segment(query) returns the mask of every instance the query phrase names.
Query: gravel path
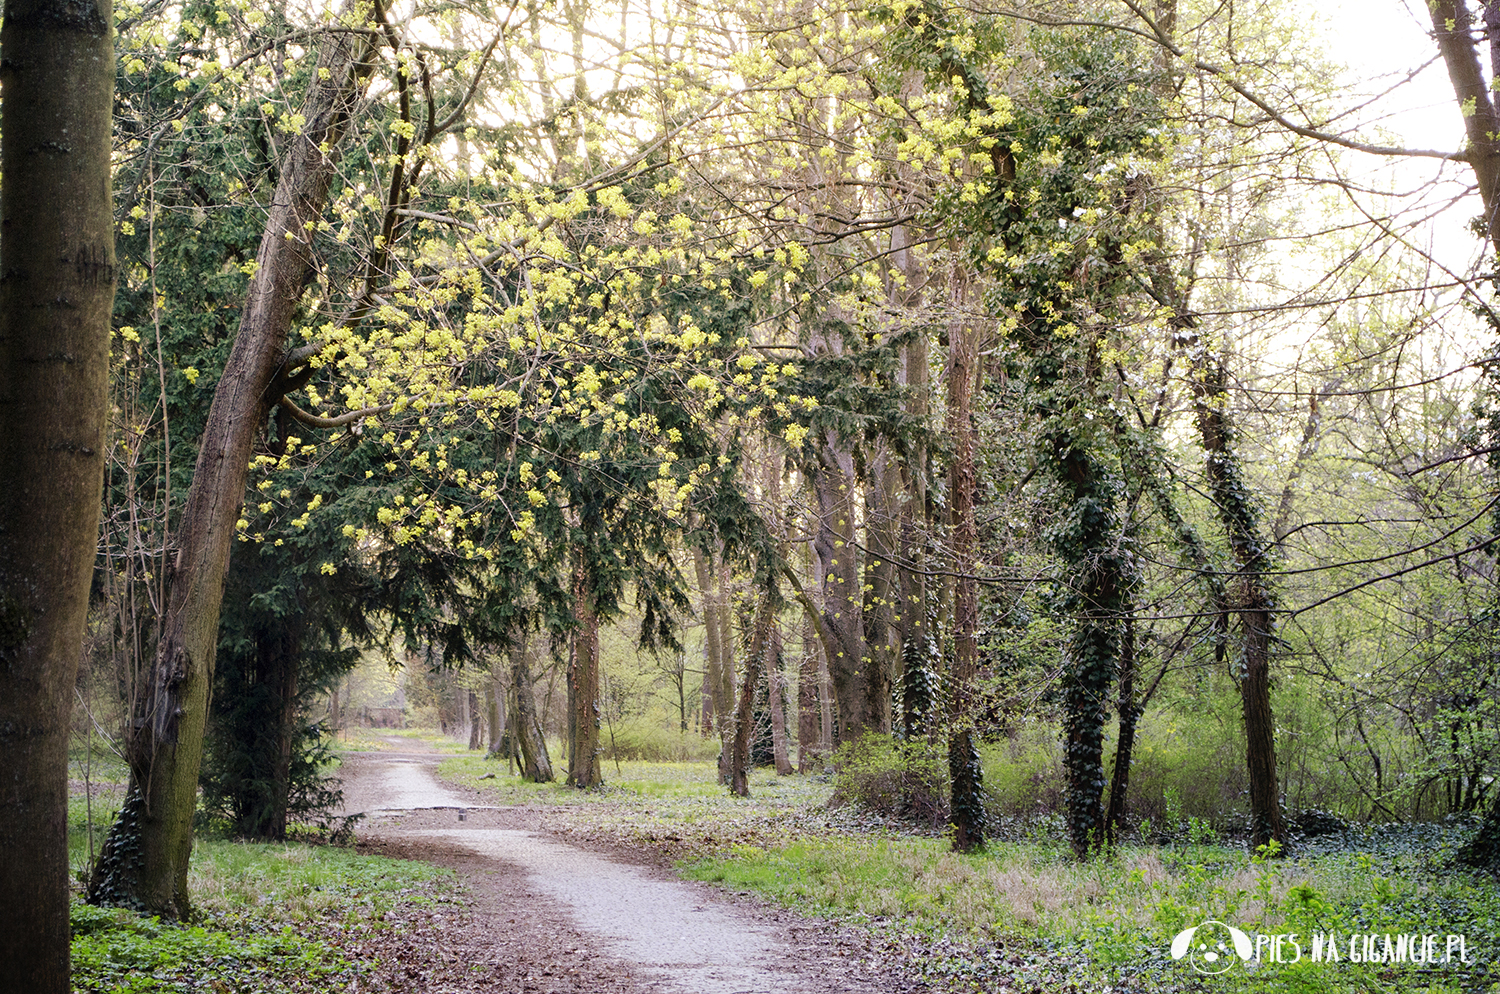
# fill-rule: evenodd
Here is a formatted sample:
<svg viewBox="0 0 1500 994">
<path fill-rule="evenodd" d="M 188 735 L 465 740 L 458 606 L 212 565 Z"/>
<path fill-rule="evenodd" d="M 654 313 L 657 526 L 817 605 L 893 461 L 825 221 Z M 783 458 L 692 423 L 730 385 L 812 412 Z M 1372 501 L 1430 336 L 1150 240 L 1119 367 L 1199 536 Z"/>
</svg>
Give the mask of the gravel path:
<svg viewBox="0 0 1500 994">
<path fill-rule="evenodd" d="M 750 901 L 735 900 L 707 885 L 681 881 L 658 868 L 628 863 L 558 841 L 537 830 L 536 814 L 483 805 L 437 782 L 433 773 L 439 756 L 419 752 L 403 740 L 395 740 L 405 752 L 358 753 L 345 758 L 346 813 L 367 813 L 358 835 L 373 850 L 452 866 L 463 874 L 475 897 L 476 913 L 463 939 L 444 938 L 449 946 L 463 949 L 477 986 L 429 986 L 423 991 L 586 992 L 593 994 L 895 994 L 912 990 L 914 985 L 859 968 L 860 940 L 849 933 Z"/>
</svg>

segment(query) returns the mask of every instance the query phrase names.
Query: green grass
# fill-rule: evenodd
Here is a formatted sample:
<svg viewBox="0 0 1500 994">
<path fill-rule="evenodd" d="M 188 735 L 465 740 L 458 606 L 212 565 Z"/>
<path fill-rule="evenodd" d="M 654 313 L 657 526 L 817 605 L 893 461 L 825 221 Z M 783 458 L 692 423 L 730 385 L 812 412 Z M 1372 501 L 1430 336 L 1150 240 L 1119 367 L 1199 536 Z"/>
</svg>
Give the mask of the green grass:
<svg viewBox="0 0 1500 994">
<path fill-rule="evenodd" d="M 440 779 L 479 790 L 494 804 L 539 804 L 569 806 L 608 805 L 637 800 L 681 802 L 685 811 L 703 806 L 695 802 L 710 802 L 710 806 L 749 809 L 765 807 L 790 808 L 826 803 L 831 790 L 829 784 L 803 777 L 777 777 L 772 769 L 753 769 L 749 780 L 750 798 L 732 798 L 725 787 L 718 783 L 716 763 L 709 761 L 674 762 L 606 761 L 603 765 L 606 781 L 601 789 L 583 791 L 568 786 L 561 780 L 562 770 L 558 763 L 559 780 L 546 784 L 531 784 L 510 772 L 505 763 L 470 753 L 444 760 L 437 769 Z"/>
<path fill-rule="evenodd" d="M 351 937 L 385 928 L 385 915 L 399 908 L 427 904 L 454 890 L 454 874 L 428 864 L 363 855 L 347 849 L 299 844 L 252 844 L 202 837 L 195 840 L 188 887 L 197 920 L 187 925 L 171 924 L 120 909 L 99 909 L 75 902 L 72 910 L 74 991 L 118 994 L 232 991 L 241 994 L 342 990 L 352 986 L 364 965 L 344 954 Z M 70 799 L 70 851 L 75 872 L 82 873 L 88 864 L 88 839 L 83 797 Z M 101 844 L 113 811 L 95 798 L 95 847 Z"/>
<path fill-rule="evenodd" d="M 400 729 L 351 727 L 340 732 L 334 741 L 334 750 L 342 752 L 397 751 L 410 747 L 426 747 L 439 753 L 456 754 L 468 753 L 467 744 L 433 729 L 404 728 Z M 402 742 L 390 742 L 393 738 Z"/>
<path fill-rule="evenodd" d="M 1487 965 L 1430 969 L 1339 964 L 1262 965 L 1258 974 L 1241 969 L 1212 979 L 1215 991 L 1261 990 L 1270 980 L 1290 991 L 1427 991 L 1490 990 L 1487 972 L 1494 969 L 1500 901 L 1494 882 L 1444 869 L 1441 847 L 1382 850 L 1378 843 L 1319 853 L 1292 860 L 1254 861 L 1239 849 L 1212 845 L 1124 846 L 1109 858 L 1080 864 L 1053 843 L 996 843 L 980 855 L 957 855 L 940 839 L 868 836 L 794 839 L 777 845 L 745 845 L 682 865 L 684 876 L 760 893 L 787 906 L 860 921 L 885 921 L 929 944 L 928 971 L 980 985 L 1033 984 L 1045 991 L 1070 982 L 1141 991 L 1196 990 L 1201 978 L 1168 955 L 1173 935 L 1208 919 L 1229 922 L 1253 934 L 1359 933 L 1464 933 Z"/>
</svg>

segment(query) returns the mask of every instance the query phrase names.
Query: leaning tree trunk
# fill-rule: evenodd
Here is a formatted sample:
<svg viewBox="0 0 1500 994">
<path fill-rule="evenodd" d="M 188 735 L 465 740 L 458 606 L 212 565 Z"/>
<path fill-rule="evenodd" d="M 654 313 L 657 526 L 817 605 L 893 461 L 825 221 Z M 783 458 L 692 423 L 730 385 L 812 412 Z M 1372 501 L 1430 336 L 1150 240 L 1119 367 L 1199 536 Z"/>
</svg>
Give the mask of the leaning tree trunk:
<svg viewBox="0 0 1500 994">
<path fill-rule="evenodd" d="M 114 286 L 113 221 L 110 200 L 110 152 L 113 69 L 112 16 L 109 0 L 8 0 L 0 30 L 4 98 L 0 121 L 0 379 L 0 655 L 0 942 L 0 990 L 44 994 L 67 994 L 69 983 L 67 760 L 70 712 L 83 644 L 90 576 L 94 562 L 103 474 L 109 330 Z"/>
<path fill-rule="evenodd" d="M 1439 49 L 1446 66 L 1457 102 L 1461 105 L 1468 142 L 1466 158 L 1474 172 L 1484 205 L 1484 231 L 1494 249 L 1500 252 L 1500 112 L 1492 96 L 1492 86 L 1482 69 L 1467 0 L 1432 0 L 1428 4 Z M 1500 870 L 1500 795 L 1488 809 L 1479 832 L 1458 854 L 1459 862 L 1473 866 Z M 1500 67 L 1500 0 L 1485 0 L 1480 9 L 1490 47 L 1490 79 Z"/>
<path fill-rule="evenodd" d="M 225 575 L 245 487 L 253 441 L 276 399 L 273 387 L 295 311 L 315 270 L 310 235 L 324 209 L 336 162 L 325 150 L 335 146 L 343 135 L 364 74 L 367 41 L 362 34 L 339 32 L 326 35 L 301 115 L 306 123 L 284 157 L 233 350 L 215 391 L 188 497 L 173 540 L 174 555 L 168 568 L 168 593 L 156 655 L 137 709 L 127 750 L 131 774 L 126 803 L 110 834 L 89 884 L 90 902 L 137 907 L 164 917 L 185 918 L 189 912 L 187 873 L 192 844 L 192 824 Z"/>
</svg>

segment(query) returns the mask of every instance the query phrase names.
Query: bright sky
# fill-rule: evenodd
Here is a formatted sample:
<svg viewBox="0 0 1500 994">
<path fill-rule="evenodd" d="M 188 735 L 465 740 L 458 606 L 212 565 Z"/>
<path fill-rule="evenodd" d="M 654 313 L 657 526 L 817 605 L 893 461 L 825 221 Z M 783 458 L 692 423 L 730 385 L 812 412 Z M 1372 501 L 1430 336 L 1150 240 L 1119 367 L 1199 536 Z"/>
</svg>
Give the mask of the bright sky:
<svg viewBox="0 0 1500 994">
<path fill-rule="evenodd" d="M 1430 23 L 1423 0 L 1308 0 L 1322 16 L 1327 43 L 1336 59 L 1349 65 L 1357 75 L 1372 79 L 1385 76 L 1392 83 L 1421 68 L 1418 76 L 1381 105 L 1392 115 L 1383 123 L 1403 136 L 1410 145 L 1443 150 L 1460 148 L 1464 130 L 1446 73 L 1429 36 Z"/>
<path fill-rule="evenodd" d="M 1464 144 L 1463 124 L 1446 71 L 1429 36 L 1430 20 L 1423 0 L 1307 0 L 1308 7 L 1314 11 L 1332 58 L 1349 66 L 1352 91 L 1377 94 L 1395 87 L 1361 113 L 1362 130 L 1373 140 L 1379 137 L 1376 127 L 1389 131 L 1395 143 L 1414 148 L 1457 152 Z M 1431 223 L 1429 235 L 1414 240 L 1429 245 L 1443 262 L 1464 272 L 1471 265 L 1480 244 L 1466 223 L 1481 212 L 1476 196 L 1457 204 Z M 1381 185 L 1393 185 L 1395 189 L 1413 189 L 1443 174 L 1451 183 L 1427 196 L 1427 203 L 1439 203 L 1458 194 L 1457 181 L 1467 186 L 1473 179 L 1467 167 L 1428 159 L 1411 159 L 1376 167 L 1374 161 L 1364 168 L 1382 169 L 1386 178 Z"/>
</svg>

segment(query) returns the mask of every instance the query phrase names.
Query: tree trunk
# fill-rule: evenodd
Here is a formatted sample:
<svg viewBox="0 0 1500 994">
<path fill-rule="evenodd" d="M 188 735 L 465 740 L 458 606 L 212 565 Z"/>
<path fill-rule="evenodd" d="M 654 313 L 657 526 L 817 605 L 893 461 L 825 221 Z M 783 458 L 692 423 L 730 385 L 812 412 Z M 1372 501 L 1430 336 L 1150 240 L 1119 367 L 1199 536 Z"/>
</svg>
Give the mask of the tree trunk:
<svg viewBox="0 0 1500 994">
<path fill-rule="evenodd" d="M 480 749 L 483 743 L 485 711 L 481 711 L 478 696 L 471 688 L 467 693 L 466 709 L 469 722 L 468 749 L 473 752 Z"/>
<path fill-rule="evenodd" d="M 486 699 L 488 714 L 488 745 L 485 758 L 496 759 L 505 752 L 509 737 L 506 719 L 509 713 L 503 679 L 503 673 L 498 657 L 491 657 L 490 672 L 486 687 Z"/>
<path fill-rule="evenodd" d="M 753 702 L 762 672 L 780 668 L 780 638 L 776 629 L 773 605 L 775 596 L 768 594 L 763 596 L 757 611 L 746 661 L 745 677 L 741 685 L 734 726 L 730 788 L 732 793 L 738 796 L 748 796 L 748 774 L 750 762 L 750 748 L 753 729 Z"/>
<path fill-rule="evenodd" d="M 871 716 L 872 727 L 882 732 L 891 732 L 893 717 L 893 683 L 900 653 L 896 619 L 901 590 L 896 561 L 900 536 L 900 512 L 898 508 L 900 473 L 894 457 L 882 444 L 869 462 L 869 479 L 864 489 L 864 523 L 868 554 L 864 567 L 862 619 L 868 661 L 864 689 L 867 711 Z"/>
<path fill-rule="evenodd" d="M 449 674 L 449 684 L 456 717 L 453 728 L 459 738 L 471 739 L 470 730 L 472 726 L 471 719 L 471 704 L 472 696 L 467 689 L 456 684 L 456 674 Z"/>
<path fill-rule="evenodd" d="M 722 575 L 713 554 L 694 544 L 692 551 L 695 572 L 699 587 L 704 621 L 705 676 L 704 681 L 705 709 L 705 734 L 712 728 L 718 730 L 721 741 L 719 764 L 721 783 L 729 783 L 729 757 L 731 745 L 729 722 L 731 696 L 726 691 L 726 686 L 732 689 L 733 680 L 727 606 Z"/>
<path fill-rule="evenodd" d="M 188 917 L 187 873 L 192 844 L 192 823 L 225 574 L 245 486 L 253 439 L 267 418 L 293 315 L 315 270 L 309 235 L 322 213 L 336 162 L 323 149 L 335 146 L 343 135 L 364 74 L 367 42 L 363 35 L 339 32 L 326 35 L 301 114 L 306 123 L 300 136 L 288 143 L 233 350 L 215 391 L 187 500 L 174 537 L 175 554 L 168 571 L 169 592 L 156 654 L 127 746 L 135 806 L 128 804 L 112 829 L 88 887 L 91 903 L 130 905 L 171 919 Z"/>
<path fill-rule="evenodd" d="M 570 723 L 573 738 L 569 748 L 568 785 L 580 788 L 591 788 L 604 783 L 600 764 L 599 647 L 598 620 L 590 578 L 586 568 L 581 564 L 575 568 L 573 592 L 575 626 L 571 641 L 572 645 L 568 678 L 572 711 Z"/>
<path fill-rule="evenodd" d="M 1115 843 L 1124 826 L 1124 814 L 1128 794 L 1130 766 L 1133 760 L 1133 746 L 1141 710 L 1134 691 L 1134 681 L 1136 674 L 1136 642 L 1134 609 L 1130 608 L 1123 619 L 1119 658 L 1118 707 L 1119 726 L 1115 760 L 1105 818 L 1105 837 L 1110 846 Z"/>
<path fill-rule="evenodd" d="M 815 625 L 811 617 L 806 617 L 803 625 L 802 652 L 798 675 L 797 713 L 798 717 L 798 773 L 808 773 L 813 766 L 814 758 L 821 755 L 819 686 L 821 648 L 817 639 Z"/>
<path fill-rule="evenodd" d="M 516 718 L 513 733 L 520 756 L 522 777 L 528 781 L 538 783 L 551 782 L 555 777 L 534 701 L 534 685 L 529 669 L 529 652 L 527 640 L 522 635 L 511 649 L 512 679 Z"/>
<path fill-rule="evenodd" d="M 791 775 L 794 771 L 789 758 L 788 739 L 786 727 L 785 706 L 783 698 L 784 682 L 781 670 L 781 653 L 777 651 L 774 661 L 776 665 L 767 670 L 774 761 L 778 775 L 783 776 Z"/>
<path fill-rule="evenodd" d="M 951 789 L 951 817 L 954 828 L 953 849 L 968 853 L 984 846 L 985 813 L 982 801 L 982 769 L 979 762 L 971 711 L 972 690 L 977 673 L 978 591 L 973 569 L 978 540 L 974 504 L 977 487 L 974 433 L 972 423 L 972 400 L 977 364 L 976 332 L 961 318 L 950 327 L 949 430 L 954 450 L 949 489 L 951 508 L 953 568 L 955 576 L 954 619 L 954 663 L 951 674 L 951 707 L 948 752 Z"/>
<path fill-rule="evenodd" d="M 71 707 L 85 629 L 89 584 L 95 559 L 103 472 L 109 333 L 115 277 L 109 178 L 113 69 L 111 6 L 107 1 L 9 0 L 0 29 L 4 98 L 0 112 L 0 365 L 0 571 L 0 844 L 0 990 L 61 994 L 70 991 L 67 757 Z"/>
<path fill-rule="evenodd" d="M 1265 575 L 1270 567 L 1268 541 L 1261 536 L 1257 511 L 1244 484 L 1238 457 L 1234 450 L 1235 432 L 1225 405 L 1225 373 L 1222 363 L 1205 372 L 1204 345 L 1195 345 L 1194 410 L 1206 459 L 1206 470 L 1211 492 L 1235 560 L 1237 575 L 1228 586 L 1228 608 L 1238 617 L 1240 636 L 1235 675 L 1241 694 L 1251 806 L 1251 846 L 1256 849 L 1273 841 L 1282 846 L 1288 841 L 1278 791 L 1269 673 L 1274 601 Z"/>
<path fill-rule="evenodd" d="M 831 642 L 825 641 L 825 650 L 838 708 L 838 743 L 855 741 L 866 731 L 889 731 L 888 721 L 882 727 L 880 710 L 874 705 L 872 683 L 876 678 L 865 639 L 855 522 L 857 484 L 852 448 L 830 430 L 826 430 L 814 482 L 818 504 L 818 520 L 813 546 L 822 579 L 822 632 L 832 633 Z"/>
<path fill-rule="evenodd" d="M 1495 250 L 1500 251 L 1500 162 L 1500 119 L 1476 49 L 1471 15 L 1466 0 L 1432 0 L 1428 3 L 1439 49 L 1447 69 L 1457 102 L 1461 106 L 1468 140 L 1467 154 L 1484 204 L 1485 235 Z M 1463 864 L 1495 870 L 1500 867 L 1500 796 L 1488 809 L 1479 832 L 1460 852 L 1458 858 Z M 1500 0 L 1485 0 L 1480 7 L 1490 48 L 1490 78 L 1500 66 Z"/>
</svg>

